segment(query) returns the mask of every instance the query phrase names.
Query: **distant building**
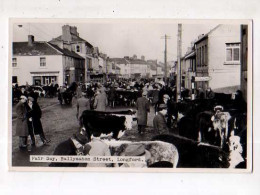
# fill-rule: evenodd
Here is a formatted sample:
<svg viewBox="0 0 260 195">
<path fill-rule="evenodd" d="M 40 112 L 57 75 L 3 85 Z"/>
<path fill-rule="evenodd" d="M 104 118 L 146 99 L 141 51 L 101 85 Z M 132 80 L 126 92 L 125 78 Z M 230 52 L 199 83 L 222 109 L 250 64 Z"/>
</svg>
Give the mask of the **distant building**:
<svg viewBox="0 0 260 195">
<path fill-rule="evenodd" d="M 218 92 L 230 93 L 236 91 L 240 86 L 240 25 L 219 25 L 208 33 L 199 37 L 199 39 L 195 42 L 196 64 L 196 88 L 200 88 L 204 90 L 210 87 L 213 91 Z"/>
<path fill-rule="evenodd" d="M 129 79 L 131 74 L 130 61 L 124 58 L 111 58 L 111 59 L 114 63 L 116 66 L 120 68 L 120 72 L 119 73 L 120 77 L 128 79 L 128 77 Z"/>
<path fill-rule="evenodd" d="M 28 42 L 13 42 L 12 63 L 12 79 L 13 83 L 17 83 L 20 85 L 24 85 L 27 83 L 30 85 L 47 85 L 51 83 L 57 83 L 62 86 L 65 83 L 69 84 L 75 81 L 78 82 L 84 82 L 85 62 L 84 58 L 72 51 L 67 49 L 66 47 L 62 49 L 50 43 L 46 42 L 36 42 L 33 35 L 28 35 Z"/>
<path fill-rule="evenodd" d="M 145 60 L 138 59 L 134 58 L 130 58 L 129 60 L 131 65 L 130 64 L 131 68 L 131 78 L 149 78 L 150 76 L 149 66 Z"/>
</svg>

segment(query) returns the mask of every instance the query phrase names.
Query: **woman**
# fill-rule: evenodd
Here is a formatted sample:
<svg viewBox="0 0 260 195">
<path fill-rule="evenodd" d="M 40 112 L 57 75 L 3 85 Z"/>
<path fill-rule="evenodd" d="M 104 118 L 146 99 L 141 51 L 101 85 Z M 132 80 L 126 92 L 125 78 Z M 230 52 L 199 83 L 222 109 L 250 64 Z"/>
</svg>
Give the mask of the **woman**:
<svg viewBox="0 0 260 195">
<path fill-rule="evenodd" d="M 44 145 L 50 142 L 50 140 L 47 140 L 45 137 L 42 126 L 40 118 L 41 118 L 42 112 L 38 103 L 34 101 L 34 98 L 30 97 L 28 97 L 27 115 L 28 119 L 28 127 L 30 136 L 32 141 L 32 145 L 35 146 L 35 139 L 34 135 L 39 135 Z"/>
</svg>

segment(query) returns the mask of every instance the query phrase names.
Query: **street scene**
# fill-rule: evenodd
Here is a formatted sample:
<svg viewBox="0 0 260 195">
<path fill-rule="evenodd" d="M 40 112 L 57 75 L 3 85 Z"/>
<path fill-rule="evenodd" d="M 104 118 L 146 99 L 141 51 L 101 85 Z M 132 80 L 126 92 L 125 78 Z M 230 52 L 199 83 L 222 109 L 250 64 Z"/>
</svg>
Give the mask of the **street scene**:
<svg viewBox="0 0 260 195">
<path fill-rule="evenodd" d="M 160 23 L 153 21 L 144 22 L 112 20 L 108 22 L 62 23 L 45 23 L 37 22 L 13 23 L 11 71 L 12 75 L 12 98 L 11 167 L 77 167 L 138 168 L 215 168 L 244 169 L 251 167 L 251 157 L 248 153 L 251 131 L 248 127 L 248 100 L 251 96 L 248 91 L 248 39 L 248 25 L 236 23 L 232 24 L 204 23 L 192 24 L 161 21 Z M 65 162 L 58 160 L 58 156 L 76 157 L 73 161 Z M 33 159 L 34 155 L 38 156 L 47 155 L 50 159 L 38 161 Z M 81 162 L 82 157 L 93 157 L 94 160 Z M 110 157 L 118 157 L 116 162 L 108 159 Z M 55 160 L 50 160 L 56 156 Z"/>
</svg>

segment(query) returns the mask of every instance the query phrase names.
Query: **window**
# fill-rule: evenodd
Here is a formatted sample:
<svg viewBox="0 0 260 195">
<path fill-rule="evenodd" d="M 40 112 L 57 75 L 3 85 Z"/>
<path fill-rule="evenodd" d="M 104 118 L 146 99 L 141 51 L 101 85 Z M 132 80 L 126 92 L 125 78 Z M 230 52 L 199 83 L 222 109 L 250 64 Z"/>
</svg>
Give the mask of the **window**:
<svg viewBox="0 0 260 195">
<path fill-rule="evenodd" d="M 46 58 L 45 57 L 41 57 L 40 60 L 40 65 L 41 67 L 45 67 L 46 65 Z"/>
<path fill-rule="evenodd" d="M 17 76 L 12 76 L 12 83 L 17 83 Z"/>
<path fill-rule="evenodd" d="M 205 62 L 205 66 L 207 66 L 208 62 L 208 58 L 207 54 L 208 56 L 207 45 L 205 45 L 205 57 L 204 58 Z"/>
<path fill-rule="evenodd" d="M 227 43 L 226 46 L 226 61 L 229 62 L 239 62 L 240 60 L 240 44 L 238 43 Z"/>
<path fill-rule="evenodd" d="M 17 67 L 17 58 L 12 58 L 12 67 Z"/>
<path fill-rule="evenodd" d="M 76 52 L 80 52 L 80 46 L 78 44 L 76 47 Z"/>
</svg>

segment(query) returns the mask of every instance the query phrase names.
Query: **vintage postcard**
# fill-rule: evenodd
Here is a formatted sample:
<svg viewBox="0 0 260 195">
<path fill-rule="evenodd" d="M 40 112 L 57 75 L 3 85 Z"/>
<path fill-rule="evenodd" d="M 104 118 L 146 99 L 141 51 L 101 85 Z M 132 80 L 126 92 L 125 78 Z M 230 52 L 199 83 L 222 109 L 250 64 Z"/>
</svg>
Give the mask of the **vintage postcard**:
<svg viewBox="0 0 260 195">
<path fill-rule="evenodd" d="M 10 19 L 9 24 L 9 128 L 9 169 L 13 171 L 97 171 L 154 172 L 232 172 L 247 173 L 252 171 L 252 148 L 253 144 L 252 113 L 252 20 L 184 20 L 162 19 Z"/>
</svg>

